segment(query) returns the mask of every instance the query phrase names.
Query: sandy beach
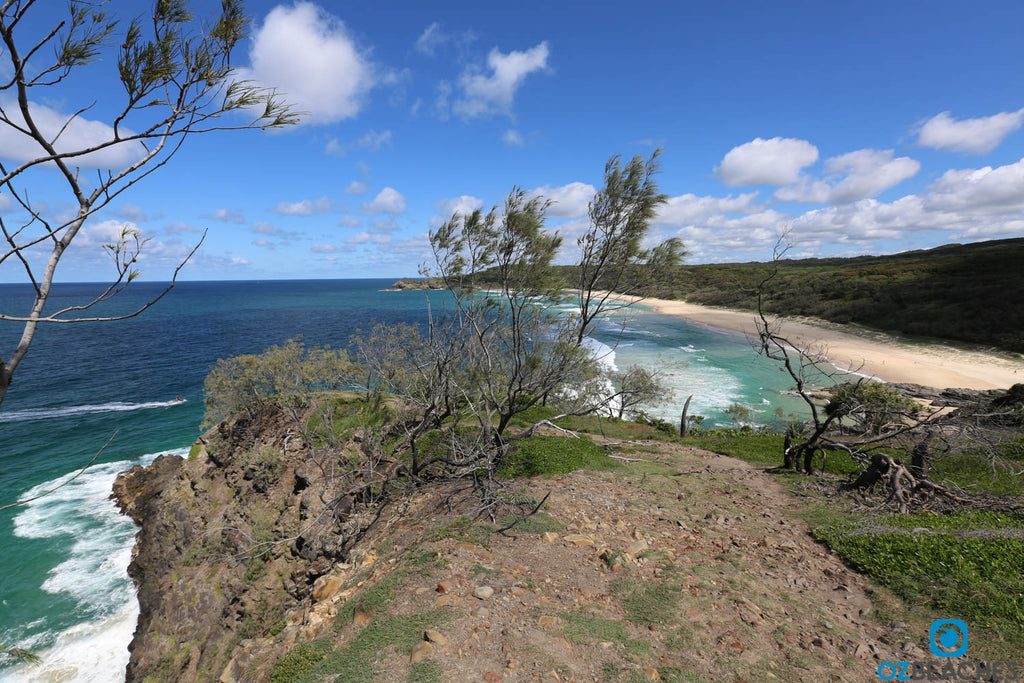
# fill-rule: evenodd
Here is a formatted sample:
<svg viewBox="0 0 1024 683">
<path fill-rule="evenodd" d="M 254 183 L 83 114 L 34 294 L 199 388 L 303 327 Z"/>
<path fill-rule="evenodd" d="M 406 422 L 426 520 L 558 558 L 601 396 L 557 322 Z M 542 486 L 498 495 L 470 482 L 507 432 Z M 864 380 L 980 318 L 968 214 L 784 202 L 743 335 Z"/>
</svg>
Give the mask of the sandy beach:
<svg viewBox="0 0 1024 683">
<path fill-rule="evenodd" d="M 837 367 L 887 382 L 912 383 L 941 388 L 1004 389 L 1024 381 L 1024 358 L 1018 354 L 961 349 L 951 345 L 910 342 L 889 335 L 811 319 L 772 319 L 781 325 L 781 334 L 799 347 L 819 349 Z M 702 325 L 757 336 L 754 312 L 707 307 L 679 301 L 647 298 L 640 303 L 661 313 L 678 316 Z"/>
</svg>

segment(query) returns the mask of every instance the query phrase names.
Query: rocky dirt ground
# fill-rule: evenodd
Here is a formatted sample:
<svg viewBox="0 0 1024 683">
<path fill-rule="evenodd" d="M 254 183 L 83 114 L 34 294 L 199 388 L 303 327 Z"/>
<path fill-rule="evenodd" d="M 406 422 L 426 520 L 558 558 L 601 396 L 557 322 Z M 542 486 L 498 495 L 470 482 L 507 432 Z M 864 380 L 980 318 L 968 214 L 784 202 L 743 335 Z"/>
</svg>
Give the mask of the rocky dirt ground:
<svg viewBox="0 0 1024 683">
<path fill-rule="evenodd" d="M 291 617 L 289 625 L 275 637 L 278 645 L 315 640 L 334 653 L 319 663 L 319 680 L 446 681 L 877 681 L 876 667 L 884 660 L 925 658 L 915 638 L 873 618 L 870 584 L 809 537 L 807 526 L 792 514 L 797 504 L 771 476 L 738 460 L 680 446 L 660 443 L 637 447 L 622 466 L 606 472 L 582 471 L 555 478 L 534 478 L 523 483 L 537 500 L 551 492 L 543 511 L 504 536 L 490 532 L 466 513 L 475 503 L 467 489 L 439 489 L 413 503 L 412 525 L 379 530 L 363 552 L 317 581 L 314 605 Z"/>
</svg>

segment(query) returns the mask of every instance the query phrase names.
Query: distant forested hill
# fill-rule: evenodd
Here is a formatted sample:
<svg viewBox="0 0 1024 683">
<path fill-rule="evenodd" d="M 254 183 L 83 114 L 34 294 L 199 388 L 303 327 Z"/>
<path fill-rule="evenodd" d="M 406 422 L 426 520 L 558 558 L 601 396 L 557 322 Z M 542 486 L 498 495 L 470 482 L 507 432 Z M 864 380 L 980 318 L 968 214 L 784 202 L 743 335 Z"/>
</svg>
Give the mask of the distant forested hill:
<svg viewBox="0 0 1024 683">
<path fill-rule="evenodd" d="M 1024 353 L 1024 237 L 962 245 L 957 244 L 890 255 L 847 258 L 784 260 L 779 263 L 779 273 L 767 288 L 767 310 L 776 314 L 811 316 L 839 323 L 854 323 L 885 331 L 990 345 Z M 651 286 L 648 295 L 716 306 L 756 308 L 754 289 L 770 270 L 772 264 L 760 263 L 681 266 L 673 276 Z"/>
<path fill-rule="evenodd" d="M 957 244 L 884 256 L 789 260 L 779 261 L 779 272 L 767 287 L 766 310 L 772 314 L 815 317 L 838 323 L 861 325 L 883 331 L 981 344 L 1024 353 L 1024 237 L 962 245 Z M 756 309 L 755 289 L 772 270 L 772 263 L 753 262 L 732 264 L 682 265 L 644 290 L 647 296 L 682 300 L 703 305 Z M 568 289 L 573 286 L 574 266 L 556 266 L 553 279 Z M 494 272 L 484 271 L 474 276 L 475 285 L 485 287 L 496 281 Z M 413 281 L 402 286 L 425 286 L 424 282 Z"/>
</svg>

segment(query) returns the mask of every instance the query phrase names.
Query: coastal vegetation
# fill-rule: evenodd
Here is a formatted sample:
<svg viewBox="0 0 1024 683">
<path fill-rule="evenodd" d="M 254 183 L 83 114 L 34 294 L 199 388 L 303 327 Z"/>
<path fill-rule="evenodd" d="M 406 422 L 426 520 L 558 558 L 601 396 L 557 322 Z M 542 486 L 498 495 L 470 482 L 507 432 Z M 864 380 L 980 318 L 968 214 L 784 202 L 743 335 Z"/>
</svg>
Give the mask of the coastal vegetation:
<svg viewBox="0 0 1024 683">
<path fill-rule="evenodd" d="M 952 340 L 1024 353 L 1024 314 L 1017 302 L 1024 299 L 1024 281 L 1017 275 L 1024 258 L 1024 237 L 965 244 L 956 244 L 889 255 L 826 258 L 784 259 L 774 262 L 695 264 L 670 263 L 655 275 L 638 266 L 628 279 L 628 288 L 608 278 L 596 283 L 598 287 L 641 296 L 681 300 L 696 304 L 757 311 L 757 292 L 762 291 L 765 312 L 773 315 L 810 317 L 918 338 Z M 574 266 L 555 266 L 553 276 L 569 288 L 581 278 Z M 400 280 L 400 287 L 439 287 L 439 282 L 429 280 Z M 495 275 L 486 271 L 475 274 L 474 285 L 487 288 Z M 771 272 L 778 272 L 765 289 L 760 285 Z"/>
<path fill-rule="evenodd" d="M 34 290 L 26 311 L 0 310 L 0 320 L 20 323 L 23 331 L 14 350 L 0 352 L 0 405 L 40 325 L 86 321 L 112 321 L 133 317 L 151 306 L 173 287 L 180 270 L 198 248 L 202 240 L 183 258 L 165 291 L 135 311 L 110 313 L 103 306 L 139 276 L 138 260 L 147 242 L 135 228 L 126 225 L 116 238 L 101 245 L 114 270 L 113 282 L 94 298 L 46 310 L 58 264 L 92 218 L 133 185 L 169 162 L 189 137 L 218 130 L 275 128 L 290 125 L 298 119 L 273 91 L 236 77 L 231 57 L 232 49 L 246 39 L 248 21 L 239 0 L 224 0 L 220 14 L 211 21 L 196 21 L 186 0 L 157 1 L 150 16 L 119 26 L 117 20 L 91 2 L 71 1 L 65 17 L 42 2 L 5 2 L 0 9 L 0 38 L 3 44 L 0 123 L 12 146 L 24 146 L 28 156 L 12 165 L 0 162 L 0 195 L 9 200 L 13 210 L 0 212 L 0 230 L 3 236 L 0 263 L 16 263 Z M 106 122 L 83 122 L 79 117 L 97 103 L 73 103 L 74 114 L 52 120 L 51 110 L 36 103 L 62 99 L 58 86 L 66 79 L 102 64 L 116 65 L 115 77 L 124 90 L 124 100 Z M 63 179 L 69 209 L 52 218 L 32 185 L 37 173 L 52 169 Z M 50 10 L 49 29 L 34 36 L 26 30 L 36 16 Z M 95 174 L 81 172 L 105 163 L 96 157 L 115 151 L 118 165 Z M 42 247 L 49 256 L 41 263 L 33 252 Z M 242 115 L 241 120 L 219 120 L 232 112 Z"/>
</svg>

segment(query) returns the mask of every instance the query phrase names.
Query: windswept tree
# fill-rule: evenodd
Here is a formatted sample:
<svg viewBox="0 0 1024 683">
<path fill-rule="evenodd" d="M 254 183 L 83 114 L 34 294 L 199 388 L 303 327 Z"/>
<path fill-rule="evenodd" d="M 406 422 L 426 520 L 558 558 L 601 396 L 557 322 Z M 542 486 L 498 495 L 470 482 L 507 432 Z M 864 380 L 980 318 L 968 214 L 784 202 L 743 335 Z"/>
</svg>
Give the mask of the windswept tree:
<svg viewBox="0 0 1024 683">
<path fill-rule="evenodd" d="M 0 353 L 0 404 L 40 325 L 120 319 L 137 315 L 161 298 L 172 287 L 180 269 L 196 249 L 184 257 L 165 291 L 137 310 L 113 316 L 94 314 L 89 310 L 119 293 L 138 275 L 137 260 L 147 241 L 128 226 L 104 248 L 114 263 L 113 282 L 95 298 L 56 310 L 45 310 L 58 265 L 96 213 L 141 180 L 168 162 L 190 136 L 220 130 L 280 127 L 296 122 L 295 114 L 271 91 L 236 77 L 231 60 L 232 50 L 246 37 L 248 21 L 238 0 L 223 0 L 221 14 L 210 21 L 194 19 L 186 0 L 156 0 L 150 14 L 122 25 L 100 8 L 104 3 L 71 0 L 64 17 L 52 19 L 56 5 L 35 0 L 9 0 L 0 5 L 0 133 L 0 201 L 9 206 L 0 215 L 0 264 L 20 268 L 34 295 L 25 311 L 0 310 L 0 320 L 24 325 L 15 349 Z M 122 97 L 111 110 L 109 101 L 76 103 L 64 117 L 42 103 L 67 97 L 61 86 L 77 77 L 95 80 L 104 63 L 115 64 Z M 35 188 L 43 172 L 58 174 L 73 210 L 56 218 L 46 211 Z M 96 109 L 104 121 L 87 120 Z M 42 21 L 45 30 L 34 33 Z"/>
<path fill-rule="evenodd" d="M 576 242 L 581 254 L 576 273 L 576 285 L 579 295 L 578 311 L 579 321 L 577 334 L 579 342 L 588 334 L 595 319 L 623 304 L 616 294 L 635 295 L 644 290 L 645 286 L 679 264 L 686 253 L 682 240 L 672 238 L 650 250 L 643 249 L 642 244 L 658 207 L 667 201 L 667 196 L 659 192 L 655 176 L 659 169 L 660 148 L 646 160 L 637 155 L 624 166 L 619 156 L 611 156 L 605 167 L 603 188 L 597 192 L 588 207 L 590 227 Z"/>
</svg>

